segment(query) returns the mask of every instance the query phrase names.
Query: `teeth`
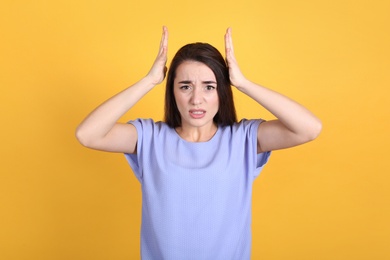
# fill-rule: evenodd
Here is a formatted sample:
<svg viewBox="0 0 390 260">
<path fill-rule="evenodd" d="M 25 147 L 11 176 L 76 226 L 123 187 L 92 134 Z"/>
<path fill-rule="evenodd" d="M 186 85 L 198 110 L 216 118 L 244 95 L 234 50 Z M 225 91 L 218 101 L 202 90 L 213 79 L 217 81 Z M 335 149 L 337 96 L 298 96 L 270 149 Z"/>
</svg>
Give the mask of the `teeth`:
<svg viewBox="0 0 390 260">
<path fill-rule="evenodd" d="M 195 111 L 191 113 L 195 114 L 203 114 L 205 112 L 201 111 Z"/>
</svg>

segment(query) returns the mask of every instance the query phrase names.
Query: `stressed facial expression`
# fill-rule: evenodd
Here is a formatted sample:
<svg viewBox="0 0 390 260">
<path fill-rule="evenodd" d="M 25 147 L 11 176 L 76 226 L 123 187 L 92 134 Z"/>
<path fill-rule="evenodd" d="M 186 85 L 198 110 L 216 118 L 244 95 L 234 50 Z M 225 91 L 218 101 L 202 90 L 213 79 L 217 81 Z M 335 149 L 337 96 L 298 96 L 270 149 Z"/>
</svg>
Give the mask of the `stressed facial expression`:
<svg viewBox="0 0 390 260">
<path fill-rule="evenodd" d="M 218 111 L 219 105 L 219 100 L 217 90 L 217 85 L 216 78 L 212 70 L 203 63 L 194 61 L 186 61 L 179 65 L 176 71 L 176 77 L 174 81 L 174 94 L 177 106 L 181 116 L 182 122 L 182 127 L 194 127 L 211 126 L 213 123 L 213 119 Z"/>
</svg>

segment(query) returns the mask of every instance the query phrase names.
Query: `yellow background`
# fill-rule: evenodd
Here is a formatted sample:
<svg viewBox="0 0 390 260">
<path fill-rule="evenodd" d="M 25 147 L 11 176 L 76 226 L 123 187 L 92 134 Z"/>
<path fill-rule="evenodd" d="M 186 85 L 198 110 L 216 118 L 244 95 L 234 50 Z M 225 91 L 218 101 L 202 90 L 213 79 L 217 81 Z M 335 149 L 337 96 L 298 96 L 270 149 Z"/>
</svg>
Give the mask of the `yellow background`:
<svg viewBox="0 0 390 260">
<path fill-rule="evenodd" d="M 98 104 L 138 80 L 147 73 L 156 55 L 163 24 L 170 29 L 169 50 L 170 58 L 185 43 L 198 41 L 209 42 L 223 52 L 223 37 L 226 27 L 232 26 L 236 55 L 242 70 L 251 80 L 281 92 L 303 104 L 321 118 L 325 129 L 315 142 L 292 149 L 274 152 L 269 163 L 255 183 L 253 201 L 253 232 L 252 259 L 274 260 L 297 259 L 390 259 L 390 196 L 388 152 L 389 145 L 390 61 L 390 2 L 385 0 L 276 1 L 198 0 L 137 1 L 47 0 L 23 1 L 2 0 L 0 15 L 0 88 L 1 133 L 0 196 L 0 259 L 139 259 L 140 206 L 140 186 L 122 155 L 89 150 L 78 144 L 74 136 L 75 127 Z M 164 88 L 163 84 L 147 95 L 123 120 L 140 117 L 162 118 Z M 242 94 L 234 92 L 239 117 L 272 119 L 269 114 Z"/>
</svg>

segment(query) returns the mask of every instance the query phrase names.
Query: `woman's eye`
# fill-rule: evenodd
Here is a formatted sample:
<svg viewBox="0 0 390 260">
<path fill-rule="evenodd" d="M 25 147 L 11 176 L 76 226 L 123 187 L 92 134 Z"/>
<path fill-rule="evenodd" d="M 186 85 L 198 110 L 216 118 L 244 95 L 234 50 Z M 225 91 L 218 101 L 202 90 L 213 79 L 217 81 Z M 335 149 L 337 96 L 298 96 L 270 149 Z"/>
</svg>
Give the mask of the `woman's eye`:
<svg viewBox="0 0 390 260">
<path fill-rule="evenodd" d="M 208 85 L 207 87 L 206 85 L 206 90 L 212 90 L 216 89 L 216 87 L 212 85 Z"/>
<path fill-rule="evenodd" d="M 180 87 L 180 89 L 185 90 L 187 90 L 191 88 L 187 85 L 184 85 Z"/>
</svg>

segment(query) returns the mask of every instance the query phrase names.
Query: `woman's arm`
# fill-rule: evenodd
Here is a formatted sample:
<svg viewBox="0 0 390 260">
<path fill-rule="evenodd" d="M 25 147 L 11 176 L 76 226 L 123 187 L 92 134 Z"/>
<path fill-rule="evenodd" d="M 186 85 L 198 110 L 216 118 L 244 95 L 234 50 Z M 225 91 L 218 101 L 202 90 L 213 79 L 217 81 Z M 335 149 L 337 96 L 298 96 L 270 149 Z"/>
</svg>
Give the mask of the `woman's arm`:
<svg viewBox="0 0 390 260">
<path fill-rule="evenodd" d="M 321 131 L 322 127 L 320 120 L 304 107 L 296 102 L 285 96 L 274 91 L 254 83 L 246 79 L 241 72 L 238 66 L 234 53 L 231 34 L 230 27 L 225 34 L 226 57 L 229 68 L 230 78 L 231 84 L 244 93 L 256 101 L 275 116 L 278 119 L 261 123 L 258 129 L 258 152 L 261 152 L 282 149 L 295 146 L 308 142 L 316 138 Z"/>
<path fill-rule="evenodd" d="M 111 152 L 136 153 L 137 136 L 137 132 L 134 126 L 130 124 L 118 123 L 117 121 L 143 97 L 148 92 L 165 79 L 166 69 L 168 37 L 168 31 L 166 27 L 163 27 L 163 32 L 158 55 L 149 73 L 142 79 L 133 85 L 114 96 L 99 106 L 86 117 L 76 130 L 76 136 L 81 144 L 89 148 Z"/>
</svg>

